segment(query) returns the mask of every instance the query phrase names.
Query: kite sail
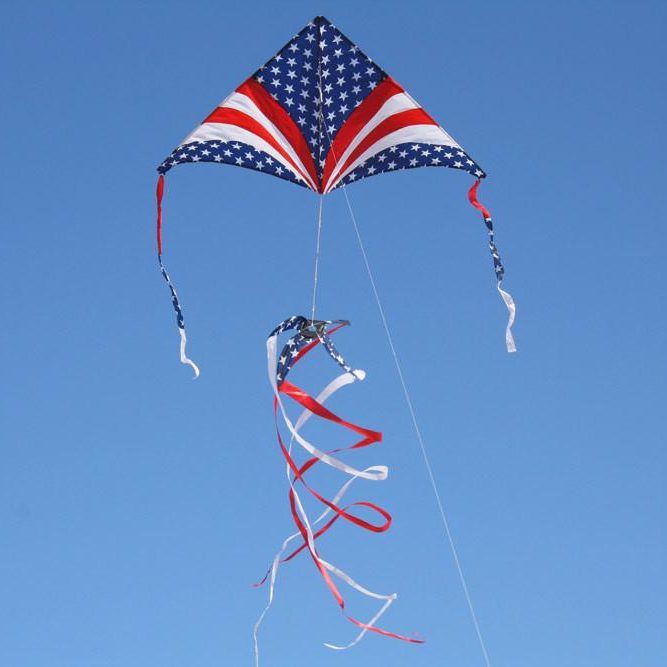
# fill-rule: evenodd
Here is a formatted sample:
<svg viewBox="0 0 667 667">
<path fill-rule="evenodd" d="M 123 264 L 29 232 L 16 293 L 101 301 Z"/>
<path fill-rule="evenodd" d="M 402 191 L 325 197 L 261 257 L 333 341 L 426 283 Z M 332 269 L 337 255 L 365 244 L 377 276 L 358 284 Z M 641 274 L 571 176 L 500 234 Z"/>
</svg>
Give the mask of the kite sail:
<svg viewBox="0 0 667 667">
<path fill-rule="evenodd" d="M 179 164 L 207 162 L 234 165 L 266 173 L 291 182 L 323 195 L 374 175 L 420 167 L 446 167 L 469 172 L 476 180 L 469 193 L 470 202 L 482 212 L 487 229 L 498 289 L 509 312 L 506 334 L 507 351 L 516 350 L 511 330 L 516 310 L 512 296 L 502 289 L 504 270 L 495 242 L 490 211 L 477 201 L 477 187 L 486 174 L 460 145 L 391 77 L 322 15 L 314 19 L 210 113 L 199 126 L 184 139 L 158 167 L 158 256 L 161 272 L 170 289 L 181 340 L 180 357 L 182 363 L 191 365 L 197 376 L 198 368 L 187 356 L 185 326 L 180 302 L 162 260 L 161 224 L 165 173 Z"/>
</svg>

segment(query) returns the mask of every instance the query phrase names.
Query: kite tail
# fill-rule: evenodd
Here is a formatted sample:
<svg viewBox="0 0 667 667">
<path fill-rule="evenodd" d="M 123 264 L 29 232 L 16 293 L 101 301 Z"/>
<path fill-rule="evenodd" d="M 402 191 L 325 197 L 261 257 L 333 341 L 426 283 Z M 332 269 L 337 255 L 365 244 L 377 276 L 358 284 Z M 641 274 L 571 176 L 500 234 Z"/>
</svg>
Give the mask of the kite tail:
<svg viewBox="0 0 667 667">
<path fill-rule="evenodd" d="M 191 366 L 194 372 L 196 379 L 200 373 L 198 366 L 192 360 L 187 357 L 186 350 L 187 338 L 185 328 L 183 313 L 177 293 L 164 264 L 162 258 L 162 241 L 161 237 L 162 225 L 162 200 L 164 192 L 164 175 L 160 174 L 157 185 L 156 193 L 157 205 L 157 246 L 159 266 L 163 277 L 166 282 L 171 294 L 173 307 L 176 313 L 176 317 L 180 338 L 180 359 L 181 363 Z"/>
<path fill-rule="evenodd" d="M 324 402 L 339 389 L 365 377 L 365 373 L 348 365 L 329 339 L 330 335 L 349 322 L 338 321 L 338 325 L 328 330 L 317 327 L 334 322 L 317 322 L 308 327 L 309 319 L 293 317 L 287 320 L 272 332 L 267 341 L 267 356 L 269 377 L 274 393 L 274 413 L 278 443 L 286 462 L 289 482 L 289 498 L 292 517 L 298 530 L 284 541 L 266 575 L 259 584 L 269 581 L 269 601 L 254 629 L 256 666 L 259 662 L 257 630 L 273 598 L 278 566 L 303 552 L 308 552 L 325 583 L 347 620 L 359 629 L 355 638 L 343 645 L 325 643 L 328 648 L 342 650 L 354 646 L 369 632 L 415 644 L 423 643 L 422 639 L 405 636 L 380 628 L 376 624 L 396 599 L 397 593 L 385 594 L 371 591 L 356 581 L 347 573 L 323 558 L 315 542 L 342 518 L 363 529 L 377 533 L 388 531 L 392 521 L 391 515 L 378 505 L 365 501 L 341 503 L 343 497 L 356 479 L 379 481 L 386 479 L 388 472 L 387 466 L 375 465 L 362 469 L 357 469 L 338 458 L 338 454 L 370 446 L 381 441 L 382 434 L 344 420 L 324 406 Z M 315 347 L 321 344 L 345 372 L 332 381 L 315 398 L 285 379 L 291 367 Z M 320 450 L 300 434 L 301 427 L 313 416 L 332 422 L 362 436 L 355 444 L 325 452 Z M 306 473 L 319 463 L 325 464 L 349 476 L 331 500 L 320 494 L 306 478 Z M 368 622 L 364 622 L 348 614 L 344 597 L 334 579 L 338 579 L 360 594 L 380 602 L 380 606 Z M 300 323 L 315 332 L 310 336 L 299 332 L 290 339 L 280 355 L 277 350 L 278 335 L 288 329 L 296 328 Z M 311 519 L 298 492 L 299 486 L 325 507 L 316 519 Z M 294 424 L 289 418 L 282 397 L 289 397 L 304 410 Z M 297 463 L 292 452 L 293 445 L 300 445 L 311 456 L 303 463 Z M 353 508 L 362 507 L 376 515 L 378 522 L 367 520 L 354 513 Z M 280 415 L 291 436 L 289 445 L 284 441 L 279 421 Z M 299 544 L 288 555 L 284 556 L 288 543 L 299 538 Z M 323 524 L 316 531 L 315 524 Z"/>
<path fill-rule="evenodd" d="M 502 283 L 504 276 L 504 268 L 495 241 L 493 223 L 491 215 L 488 209 L 477 200 L 477 190 L 481 181 L 477 179 L 469 191 L 468 196 L 470 203 L 482 213 L 484 221 L 488 231 L 489 239 L 489 247 L 493 260 L 497 283 L 497 289 L 507 308 L 509 314 L 505 334 L 506 347 L 508 352 L 516 352 L 516 347 L 512 332 L 512 327 L 514 323 L 516 315 L 516 306 L 511 294 L 502 289 Z"/>
</svg>

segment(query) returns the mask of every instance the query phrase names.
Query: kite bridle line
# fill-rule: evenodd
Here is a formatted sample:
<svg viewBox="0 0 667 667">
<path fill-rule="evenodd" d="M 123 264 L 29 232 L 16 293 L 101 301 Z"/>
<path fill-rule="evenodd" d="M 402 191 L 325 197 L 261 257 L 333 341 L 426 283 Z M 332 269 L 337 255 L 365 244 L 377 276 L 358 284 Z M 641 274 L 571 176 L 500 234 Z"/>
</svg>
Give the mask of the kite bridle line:
<svg viewBox="0 0 667 667">
<path fill-rule="evenodd" d="M 323 207 L 324 195 L 319 193 L 318 198 L 318 210 L 317 221 L 316 244 L 314 264 L 314 272 L 312 296 L 311 318 L 311 322 L 315 322 L 316 301 L 319 272 L 319 263 L 320 251 L 321 235 L 323 220 Z"/>
</svg>

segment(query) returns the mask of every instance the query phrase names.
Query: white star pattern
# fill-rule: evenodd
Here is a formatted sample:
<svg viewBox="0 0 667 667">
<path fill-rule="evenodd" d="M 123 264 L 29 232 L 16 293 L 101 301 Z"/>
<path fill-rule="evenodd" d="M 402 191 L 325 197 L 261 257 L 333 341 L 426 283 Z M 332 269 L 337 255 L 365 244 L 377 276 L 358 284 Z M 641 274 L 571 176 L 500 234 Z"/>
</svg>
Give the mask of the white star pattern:
<svg viewBox="0 0 667 667">
<path fill-rule="evenodd" d="M 444 147 L 427 144 L 400 144 L 388 148 L 367 159 L 338 183 L 337 187 L 354 182 L 368 176 L 384 172 L 431 166 L 447 167 L 471 171 L 470 167 L 457 159 L 458 155 L 451 152 L 441 153 Z M 474 168 L 473 175 L 480 178 L 486 174 L 473 162 Z M 441 154 L 434 157 L 432 151 Z M 388 163 L 387 160 L 391 155 L 392 159 Z"/>
<path fill-rule="evenodd" d="M 249 145 L 238 142 L 227 142 L 213 141 L 211 142 L 197 142 L 180 148 L 178 153 L 174 152 L 159 168 L 160 173 L 164 173 L 175 164 L 191 162 L 195 163 L 201 161 L 232 164 L 268 173 L 304 186 L 304 182 L 298 179 L 291 171 L 286 169 L 272 157 L 263 151 L 258 150 Z M 182 148 L 188 148 L 187 152 L 183 152 Z"/>
</svg>

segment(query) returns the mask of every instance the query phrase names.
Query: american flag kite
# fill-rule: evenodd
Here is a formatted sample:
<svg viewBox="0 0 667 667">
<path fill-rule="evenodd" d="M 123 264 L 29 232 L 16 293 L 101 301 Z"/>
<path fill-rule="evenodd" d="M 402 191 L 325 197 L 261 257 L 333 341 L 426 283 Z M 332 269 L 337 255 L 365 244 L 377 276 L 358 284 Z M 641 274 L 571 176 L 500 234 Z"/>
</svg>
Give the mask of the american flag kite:
<svg viewBox="0 0 667 667">
<path fill-rule="evenodd" d="M 197 375 L 199 371 L 185 353 L 185 331 L 182 311 L 176 292 L 162 261 L 161 210 L 165 173 L 178 164 L 205 162 L 236 165 L 276 176 L 324 195 L 335 189 L 377 174 L 419 167 L 446 167 L 466 171 L 477 179 L 469 193 L 470 202 L 481 211 L 487 228 L 498 288 L 509 312 L 505 341 L 509 352 L 516 350 L 511 330 L 515 315 L 515 306 L 511 296 L 502 289 L 504 270 L 495 242 L 491 214 L 477 199 L 477 187 L 486 173 L 441 126 L 395 81 L 322 15 L 309 23 L 274 56 L 245 81 L 203 120 L 158 167 L 158 257 L 161 270 L 171 292 L 181 339 L 181 361 L 191 365 Z"/>
<path fill-rule="evenodd" d="M 157 190 L 157 244 L 160 269 L 170 291 L 181 340 L 180 357 L 198 376 L 199 370 L 186 354 L 186 338 L 182 307 L 162 258 L 162 206 L 166 173 L 179 164 L 205 162 L 234 165 L 266 173 L 308 188 L 322 196 L 370 176 L 417 167 L 447 167 L 469 172 L 475 179 L 467 197 L 482 214 L 488 234 L 498 290 L 509 312 L 505 335 L 507 350 L 516 350 L 511 330 L 516 311 L 511 295 L 502 289 L 504 270 L 495 242 L 490 211 L 477 200 L 477 190 L 486 173 L 451 136 L 395 81 L 324 17 L 316 17 L 218 106 L 160 163 Z M 349 620 L 360 629 L 356 638 L 345 646 L 326 645 L 337 650 L 356 644 L 368 631 L 412 643 L 419 640 L 381 629 L 376 623 L 397 596 L 374 593 L 322 557 L 317 540 L 341 518 L 371 532 L 384 532 L 391 525 L 391 516 L 381 507 L 363 500 L 342 505 L 342 498 L 356 479 L 380 481 L 388 476 L 385 465 L 356 469 L 339 458 L 341 453 L 381 442 L 381 434 L 340 418 L 323 405 L 341 387 L 364 378 L 364 373 L 349 366 L 331 342 L 331 335 L 349 322 L 314 320 L 314 298 L 311 318 L 297 316 L 287 319 L 267 337 L 269 377 L 273 391 L 278 444 L 287 464 L 290 508 L 298 532 L 285 540 L 264 580 L 269 582 L 269 604 L 272 599 L 278 566 L 304 551 L 311 556 L 329 590 Z M 296 363 L 320 344 L 343 371 L 315 397 L 289 382 L 287 377 Z M 300 434 L 301 427 L 314 416 L 355 433 L 362 438 L 352 445 L 325 450 L 314 446 Z M 310 469 L 320 462 L 350 476 L 330 501 L 310 484 Z M 348 614 L 340 587 L 342 582 L 357 592 L 381 603 L 374 616 L 365 623 Z M 305 490 L 308 497 L 324 506 L 320 515 L 312 520 L 297 490 Z M 286 408 L 286 397 L 301 407 L 301 415 L 293 422 Z M 305 462 L 298 462 L 292 449 L 298 444 L 310 455 Z M 280 335 L 291 333 L 280 354 L 277 346 Z M 356 515 L 357 506 L 363 507 L 376 521 Z M 257 631 L 266 609 L 255 626 L 255 657 L 258 665 Z M 299 540 L 290 553 L 287 547 L 292 540 Z"/>
</svg>

